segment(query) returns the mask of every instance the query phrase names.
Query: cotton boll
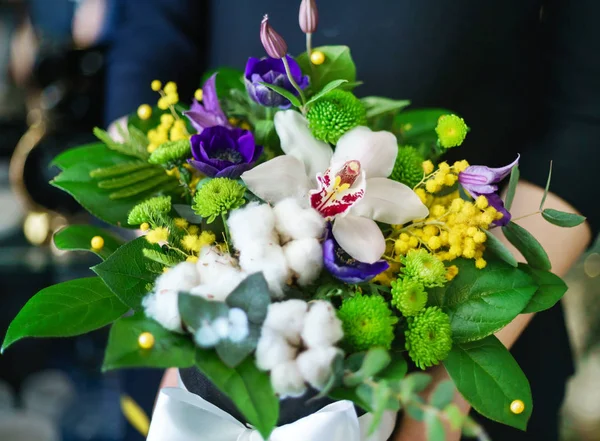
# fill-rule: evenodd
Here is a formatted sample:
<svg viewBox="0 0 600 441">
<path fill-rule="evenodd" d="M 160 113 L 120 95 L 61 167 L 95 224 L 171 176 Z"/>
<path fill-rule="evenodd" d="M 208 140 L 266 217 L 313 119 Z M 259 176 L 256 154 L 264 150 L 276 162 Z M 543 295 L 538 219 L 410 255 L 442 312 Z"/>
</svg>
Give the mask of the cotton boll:
<svg viewBox="0 0 600 441">
<path fill-rule="evenodd" d="M 301 300 L 293 299 L 282 302 L 271 303 L 268 308 L 268 312 L 263 326 L 278 333 L 293 345 L 299 346 L 301 341 L 300 337 L 304 324 L 304 320 L 307 309 L 307 303 Z"/>
<path fill-rule="evenodd" d="M 228 337 L 231 341 L 235 342 L 239 342 L 245 339 L 249 335 L 248 318 L 246 312 L 240 308 L 233 308 L 229 310 L 228 317 L 230 328 Z"/>
<path fill-rule="evenodd" d="M 334 359 L 338 353 L 338 349 L 334 347 L 321 347 L 310 349 L 303 352 L 298 356 L 296 360 L 298 368 L 304 379 L 313 387 L 319 390 L 323 388 L 332 374 L 332 364 Z"/>
<path fill-rule="evenodd" d="M 337 317 L 335 311 L 331 303 L 323 300 L 312 302 L 304 320 L 304 324 L 302 332 L 302 338 L 306 346 L 310 348 L 332 346 L 343 338 L 342 322 Z"/>
<path fill-rule="evenodd" d="M 274 206 L 275 224 L 275 228 L 285 241 L 292 239 L 318 238 L 322 238 L 325 228 L 325 220 L 317 211 L 310 207 L 302 207 L 297 199 L 293 198 L 288 198 L 281 201 Z"/>
<path fill-rule="evenodd" d="M 197 285 L 200 281 L 198 272 L 194 263 L 188 262 L 182 262 L 169 269 L 167 272 L 158 277 L 155 283 L 155 291 L 160 291 L 166 289 L 180 291 L 186 291 Z"/>
<path fill-rule="evenodd" d="M 269 205 L 253 202 L 240 209 L 235 210 L 230 214 L 227 222 L 230 234 L 234 247 L 239 250 L 246 248 L 257 242 L 263 243 L 269 240 L 274 229 L 275 221 L 273 210 Z"/>
<path fill-rule="evenodd" d="M 263 370 L 270 370 L 278 365 L 295 359 L 297 353 L 297 349 L 290 345 L 281 335 L 274 331 L 263 326 L 256 350 L 255 356 L 257 366 Z"/>
<path fill-rule="evenodd" d="M 296 274 L 299 286 L 305 286 L 315 281 L 322 269 L 323 265 L 323 254 L 320 242 L 316 239 L 312 238 L 293 240 L 289 242 L 283 247 L 284 253 L 288 267 Z"/>
<path fill-rule="evenodd" d="M 194 336 L 195 341 L 200 347 L 207 348 L 211 348 L 215 346 L 221 339 L 218 333 L 213 324 L 208 321 L 205 321 L 196 332 Z"/>
<path fill-rule="evenodd" d="M 150 293 L 144 298 L 142 304 L 145 314 L 159 323 L 166 329 L 176 332 L 183 332 L 180 314 L 178 308 L 178 291 L 169 289 L 164 289 Z"/>
<path fill-rule="evenodd" d="M 206 247 L 201 251 L 199 259 L 196 265 L 200 283 L 189 291 L 193 294 L 202 296 L 210 300 L 224 301 L 229 294 L 237 287 L 246 276 L 236 265 L 236 260 L 227 253 L 222 253 L 217 249 L 213 247 Z"/>
<path fill-rule="evenodd" d="M 214 269 L 219 267 L 230 268 L 236 268 L 237 262 L 230 254 L 221 252 L 217 247 L 204 247 L 201 251 L 196 265 L 200 278 L 200 282 L 207 283 L 220 277 L 214 274 Z"/>
<path fill-rule="evenodd" d="M 242 250 L 240 257 L 240 265 L 243 271 L 249 274 L 258 272 L 262 272 L 272 294 L 278 297 L 283 296 L 283 290 L 291 276 L 290 268 L 288 268 L 282 248 L 279 245 L 274 244 L 263 247 L 263 252 L 261 257 L 251 255 L 251 259 L 246 251 Z"/>
<path fill-rule="evenodd" d="M 275 392 L 280 395 L 280 398 L 291 397 L 298 397 L 303 395 L 307 389 L 305 383 L 303 376 L 301 374 L 295 361 L 290 361 L 278 365 L 273 368 L 270 375 L 272 385 Z"/>
</svg>

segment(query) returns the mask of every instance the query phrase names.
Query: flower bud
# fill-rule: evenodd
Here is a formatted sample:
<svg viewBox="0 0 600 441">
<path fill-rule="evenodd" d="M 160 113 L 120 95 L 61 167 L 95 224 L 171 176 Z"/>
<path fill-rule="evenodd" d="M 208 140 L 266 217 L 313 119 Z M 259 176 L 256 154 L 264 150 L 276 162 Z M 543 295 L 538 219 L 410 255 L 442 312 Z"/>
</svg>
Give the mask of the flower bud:
<svg viewBox="0 0 600 441">
<path fill-rule="evenodd" d="M 318 24 L 318 13 L 316 4 L 315 0 L 302 0 L 301 3 L 299 13 L 299 21 L 300 27 L 303 32 L 308 34 L 315 32 Z"/>
<path fill-rule="evenodd" d="M 284 39 L 272 28 L 268 22 L 268 15 L 265 15 L 261 23 L 260 36 L 261 42 L 267 53 L 271 58 L 281 59 L 285 57 L 287 53 L 287 45 Z"/>
</svg>

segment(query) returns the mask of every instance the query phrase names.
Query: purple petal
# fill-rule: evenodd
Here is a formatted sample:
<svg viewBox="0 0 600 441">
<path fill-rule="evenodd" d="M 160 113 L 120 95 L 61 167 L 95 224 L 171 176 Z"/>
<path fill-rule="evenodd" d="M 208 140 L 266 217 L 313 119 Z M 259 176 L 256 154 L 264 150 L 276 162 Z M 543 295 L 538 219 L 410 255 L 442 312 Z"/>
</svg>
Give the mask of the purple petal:
<svg viewBox="0 0 600 441">
<path fill-rule="evenodd" d="M 498 168 L 491 168 L 479 165 L 466 167 L 468 168 L 459 174 L 459 181 L 467 183 L 483 185 L 481 184 L 494 184 L 499 182 L 505 178 L 511 171 L 514 166 L 517 165 L 521 155 L 518 155 L 517 159 L 509 165 Z"/>
<path fill-rule="evenodd" d="M 323 248 L 324 266 L 334 277 L 346 283 L 360 283 L 370 280 L 379 274 L 385 271 L 389 268 L 389 264 L 384 259 L 371 264 L 356 261 L 348 256 L 344 256 L 345 252 L 340 248 L 329 232 L 328 237 L 323 244 Z"/>
<path fill-rule="evenodd" d="M 503 217 L 501 219 L 493 221 L 494 225 L 503 226 L 507 225 L 510 221 L 512 216 L 506 209 L 502 200 L 496 193 L 493 193 L 485 195 L 488 201 L 489 205 L 495 208 L 499 212 L 503 213 Z"/>
<path fill-rule="evenodd" d="M 217 173 L 214 177 L 223 177 L 232 179 L 236 179 L 240 177 L 244 172 L 252 168 L 252 164 L 248 163 L 238 164 L 227 167 Z"/>
<path fill-rule="evenodd" d="M 218 171 L 217 169 L 203 162 L 195 160 L 196 159 L 188 159 L 188 163 L 192 165 L 195 168 L 204 174 L 209 177 L 214 177 L 217 175 Z"/>
<path fill-rule="evenodd" d="M 200 104 L 200 109 L 184 112 L 184 114 L 188 119 L 194 128 L 200 133 L 205 128 L 220 125 L 221 121 L 216 115 L 209 113 L 204 110 Z"/>
<path fill-rule="evenodd" d="M 249 131 L 243 130 L 241 135 L 238 139 L 238 150 L 241 155 L 246 163 L 251 162 L 254 155 L 255 149 L 255 142 L 253 134 Z"/>
<path fill-rule="evenodd" d="M 217 72 L 210 77 L 205 82 L 202 87 L 203 94 L 202 99 L 205 109 L 210 112 L 216 113 L 221 112 L 221 108 L 218 99 L 216 88 L 216 80 Z"/>
<path fill-rule="evenodd" d="M 249 163 L 252 165 L 259 159 L 263 152 L 263 146 L 257 145 L 259 146 L 255 146 L 254 154 Z"/>
<path fill-rule="evenodd" d="M 461 182 L 462 187 L 466 190 L 469 195 L 475 199 L 480 195 L 485 194 L 495 193 L 498 189 L 498 185 L 480 185 L 466 184 Z"/>
<path fill-rule="evenodd" d="M 258 64 L 261 60 L 257 58 L 253 57 L 250 57 L 247 62 L 245 69 L 244 77 L 247 79 L 250 79 L 252 74 L 256 71 L 256 68 Z"/>
</svg>

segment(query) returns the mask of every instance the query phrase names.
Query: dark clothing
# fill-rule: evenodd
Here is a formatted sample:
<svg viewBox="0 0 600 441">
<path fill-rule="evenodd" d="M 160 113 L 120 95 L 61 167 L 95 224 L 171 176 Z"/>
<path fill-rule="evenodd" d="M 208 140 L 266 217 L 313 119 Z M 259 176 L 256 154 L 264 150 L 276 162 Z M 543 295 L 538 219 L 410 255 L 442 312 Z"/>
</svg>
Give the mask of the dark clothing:
<svg viewBox="0 0 600 441">
<path fill-rule="evenodd" d="M 368 0 L 329 0 L 319 2 L 320 24 L 314 39 L 315 45 L 342 44 L 350 46 L 363 85 L 355 91 L 360 95 L 381 95 L 412 100 L 413 107 L 445 107 L 463 116 L 471 129 L 464 146 L 452 152 L 452 156 L 465 157 L 473 164 L 498 166 L 510 163 L 519 151 L 522 155 L 521 177 L 544 187 L 550 160 L 554 160 L 552 190 L 586 215 L 595 232 L 600 222 L 600 211 L 592 195 L 594 167 L 600 165 L 600 56 L 600 27 L 596 24 L 600 13 L 599 0 Z M 204 69 L 227 65 L 243 69 L 248 56 L 265 56 L 259 40 L 259 25 L 263 14 L 269 12 L 272 26 L 286 38 L 291 54 L 304 51 L 304 36 L 297 26 L 297 2 L 274 0 L 237 1 L 159 0 L 126 0 L 122 11 L 124 21 L 109 58 L 108 122 L 132 111 L 141 103 L 157 100 L 148 86 L 153 78 L 178 80 L 182 97 L 191 95 Z M 512 351 L 531 381 L 536 406 L 527 435 L 485 422 L 493 439 L 557 440 L 557 415 L 566 380 L 572 372 L 571 357 L 561 309 L 557 307 L 536 317 Z"/>
</svg>

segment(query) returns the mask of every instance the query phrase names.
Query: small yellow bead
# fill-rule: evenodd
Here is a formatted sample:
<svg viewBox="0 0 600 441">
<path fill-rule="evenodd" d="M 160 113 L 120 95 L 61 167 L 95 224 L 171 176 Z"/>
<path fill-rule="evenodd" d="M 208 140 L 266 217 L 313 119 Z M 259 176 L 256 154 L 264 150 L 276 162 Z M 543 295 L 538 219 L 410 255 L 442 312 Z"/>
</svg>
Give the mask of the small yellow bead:
<svg viewBox="0 0 600 441">
<path fill-rule="evenodd" d="M 143 120 L 148 120 L 152 115 L 152 108 L 151 106 L 147 104 L 143 104 L 138 107 L 137 112 L 138 117 Z"/>
<path fill-rule="evenodd" d="M 310 58 L 311 62 L 315 65 L 320 65 L 324 63 L 325 59 L 326 58 L 324 53 L 320 51 L 313 51 L 311 54 Z"/>
<path fill-rule="evenodd" d="M 169 101 L 167 97 L 162 97 L 158 100 L 158 104 L 159 109 L 164 110 L 168 109 L 169 107 Z"/>
<path fill-rule="evenodd" d="M 149 223 L 147 222 L 145 222 L 140 225 L 140 229 L 143 231 L 147 231 L 150 227 Z"/>
<path fill-rule="evenodd" d="M 149 332 L 144 332 L 139 335 L 138 340 L 138 345 L 143 349 L 150 349 L 154 346 L 155 342 L 155 337 Z"/>
<path fill-rule="evenodd" d="M 518 399 L 511 402 L 510 407 L 511 412 L 515 414 L 521 414 L 525 409 L 525 405 L 523 401 Z"/>
<path fill-rule="evenodd" d="M 162 125 L 170 127 L 174 122 L 174 117 L 170 113 L 166 113 L 160 116 L 161 125 Z"/>
<path fill-rule="evenodd" d="M 151 89 L 156 92 L 160 91 L 162 86 L 162 84 L 159 80 L 155 80 L 151 82 Z"/>
<path fill-rule="evenodd" d="M 177 84 L 171 81 L 165 84 L 164 90 L 165 94 L 170 95 L 168 94 L 173 94 L 177 93 Z"/>
<path fill-rule="evenodd" d="M 104 239 L 100 236 L 94 236 L 91 240 L 91 247 L 95 250 L 100 250 L 103 248 L 104 244 Z"/>
<path fill-rule="evenodd" d="M 179 101 L 179 95 L 176 93 L 169 93 L 171 94 L 167 94 L 166 97 L 167 100 L 170 105 L 174 105 L 178 103 Z"/>
<path fill-rule="evenodd" d="M 199 89 L 196 90 L 194 94 L 194 98 L 198 101 L 202 101 L 203 97 L 203 90 L 199 88 Z"/>
</svg>

